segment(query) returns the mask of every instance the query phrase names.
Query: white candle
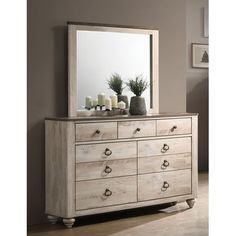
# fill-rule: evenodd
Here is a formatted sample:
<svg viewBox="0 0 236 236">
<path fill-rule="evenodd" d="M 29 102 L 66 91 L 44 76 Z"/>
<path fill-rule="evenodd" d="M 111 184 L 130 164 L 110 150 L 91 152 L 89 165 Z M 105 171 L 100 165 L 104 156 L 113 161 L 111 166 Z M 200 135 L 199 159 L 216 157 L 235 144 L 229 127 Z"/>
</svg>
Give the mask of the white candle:
<svg viewBox="0 0 236 236">
<path fill-rule="evenodd" d="M 106 98 L 105 101 L 105 109 L 107 110 L 111 110 L 112 108 L 111 103 L 111 99 L 110 98 Z"/>
<path fill-rule="evenodd" d="M 89 109 L 92 107 L 92 97 L 91 96 L 87 96 L 85 102 L 85 107 Z"/>
<path fill-rule="evenodd" d="M 112 95 L 110 96 L 112 105 L 112 108 L 117 108 L 117 101 L 118 103 L 117 95 L 113 94 L 115 95 Z"/>
<path fill-rule="evenodd" d="M 98 105 L 98 99 L 94 99 L 96 100 L 93 100 L 93 105 L 94 107 Z"/>
<path fill-rule="evenodd" d="M 104 93 L 100 93 L 99 95 L 98 93 L 98 105 L 101 106 L 105 105 L 105 94 Z"/>
<path fill-rule="evenodd" d="M 125 102 L 121 101 L 117 104 L 118 106 L 118 108 L 123 109 L 127 108 L 126 107 L 126 106 Z"/>
</svg>

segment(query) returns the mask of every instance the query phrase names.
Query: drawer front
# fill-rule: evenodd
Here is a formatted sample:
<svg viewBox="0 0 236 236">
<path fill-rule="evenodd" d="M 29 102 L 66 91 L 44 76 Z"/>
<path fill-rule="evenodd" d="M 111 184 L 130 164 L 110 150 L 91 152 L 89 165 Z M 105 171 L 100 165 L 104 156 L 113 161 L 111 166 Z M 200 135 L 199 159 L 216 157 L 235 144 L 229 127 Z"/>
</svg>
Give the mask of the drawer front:
<svg viewBox="0 0 236 236">
<path fill-rule="evenodd" d="M 127 176 L 129 177 L 124 177 L 107 179 L 87 181 L 76 182 L 76 210 L 81 210 L 85 209 L 101 207 L 113 205 L 120 204 L 135 202 L 137 201 L 137 189 L 136 176 Z"/>
<path fill-rule="evenodd" d="M 137 173 L 137 169 L 136 165 L 137 165 L 136 159 L 132 158 L 133 159 L 113 160 L 100 162 L 82 163 L 77 163 L 76 166 L 76 181 L 95 179 L 114 177 L 124 176 L 129 175 L 136 175 Z"/>
<path fill-rule="evenodd" d="M 178 138 L 166 139 L 152 140 L 138 141 L 138 156 L 141 157 L 151 156 L 160 155 L 165 155 L 182 153 L 186 153 L 191 152 L 191 137 L 188 137 L 184 138 Z"/>
<path fill-rule="evenodd" d="M 152 121 L 132 121 L 122 122 L 118 122 L 118 138 L 131 138 L 144 137 L 155 136 L 156 134 L 156 121 L 154 120 L 150 120 Z"/>
<path fill-rule="evenodd" d="M 191 171 L 192 170 L 188 169 L 187 170 L 183 170 L 167 172 L 150 174 L 139 175 L 138 178 L 138 200 L 141 201 L 163 198 L 174 196 L 189 194 L 191 194 Z"/>
<path fill-rule="evenodd" d="M 137 154 L 136 142 L 119 142 L 117 143 L 96 144 L 82 145 L 76 145 L 76 162 L 82 162 L 101 161 L 119 159 L 136 158 Z"/>
<path fill-rule="evenodd" d="M 176 119 L 158 120 L 156 122 L 157 136 L 168 135 L 186 134 L 190 134 L 191 132 L 191 118 L 188 118 L 184 119 Z"/>
<path fill-rule="evenodd" d="M 191 153 L 186 153 L 182 154 L 178 154 L 161 156 L 141 157 L 138 158 L 138 173 L 140 174 L 156 172 L 169 171 L 177 170 L 182 169 L 186 169 L 191 168 Z"/>
<path fill-rule="evenodd" d="M 100 123 L 80 124 L 76 124 L 76 141 L 85 141 L 102 140 L 113 139 L 117 139 L 117 123 L 115 122 L 108 122 L 106 123 Z"/>
</svg>

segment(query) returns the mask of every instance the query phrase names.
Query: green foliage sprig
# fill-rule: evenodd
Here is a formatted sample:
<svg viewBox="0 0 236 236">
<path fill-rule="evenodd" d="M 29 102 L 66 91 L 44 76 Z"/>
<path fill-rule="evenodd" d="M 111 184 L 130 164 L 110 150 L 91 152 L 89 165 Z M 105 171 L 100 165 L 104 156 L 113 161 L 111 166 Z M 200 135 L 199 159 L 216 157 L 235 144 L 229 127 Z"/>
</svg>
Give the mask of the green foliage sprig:
<svg viewBox="0 0 236 236">
<path fill-rule="evenodd" d="M 144 79 L 143 75 L 139 75 L 134 78 L 136 79 L 130 79 L 126 84 L 129 88 L 131 92 L 132 92 L 137 96 L 141 96 L 141 95 L 148 87 L 148 82 L 144 80 Z"/>
<path fill-rule="evenodd" d="M 120 75 L 116 73 L 114 73 L 114 75 L 113 73 L 108 81 L 107 81 L 109 88 L 113 90 L 117 95 L 121 95 L 125 87 L 123 87 L 123 80 L 122 80 Z"/>
</svg>

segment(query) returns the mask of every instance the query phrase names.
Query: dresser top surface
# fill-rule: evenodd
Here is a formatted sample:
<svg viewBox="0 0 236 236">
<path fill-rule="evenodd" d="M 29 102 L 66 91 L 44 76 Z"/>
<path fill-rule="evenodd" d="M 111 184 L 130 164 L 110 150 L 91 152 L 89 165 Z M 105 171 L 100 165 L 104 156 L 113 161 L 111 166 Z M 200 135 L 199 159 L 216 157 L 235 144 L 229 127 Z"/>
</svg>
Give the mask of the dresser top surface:
<svg viewBox="0 0 236 236">
<path fill-rule="evenodd" d="M 181 117 L 185 117 L 198 116 L 198 113 L 158 113 L 160 114 L 156 114 L 138 115 L 125 115 L 107 116 L 94 116 L 76 117 L 46 117 L 45 120 L 49 120 L 68 121 L 87 121 L 106 120 L 128 120 L 141 119 L 160 118 L 172 118 L 177 117 L 175 118 Z"/>
</svg>

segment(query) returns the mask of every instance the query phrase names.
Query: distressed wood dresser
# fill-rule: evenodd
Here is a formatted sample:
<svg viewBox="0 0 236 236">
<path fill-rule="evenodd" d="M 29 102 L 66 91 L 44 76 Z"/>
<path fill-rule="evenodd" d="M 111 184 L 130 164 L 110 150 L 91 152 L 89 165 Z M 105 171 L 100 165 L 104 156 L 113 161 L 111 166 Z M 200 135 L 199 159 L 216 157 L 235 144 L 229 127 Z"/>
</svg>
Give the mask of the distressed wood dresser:
<svg viewBox="0 0 236 236">
<path fill-rule="evenodd" d="M 120 210 L 181 201 L 186 201 L 190 208 L 194 206 L 194 200 L 197 196 L 197 152 L 198 114 L 164 114 L 141 116 L 108 117 L 92 118 L 47 118 L 45 122 L 46 126 L 46 213 L 50 222 L 55 223 L 61 217 L 66 227 L 72 227 L 76 217 L 80 216 Z"/>
</svg>

